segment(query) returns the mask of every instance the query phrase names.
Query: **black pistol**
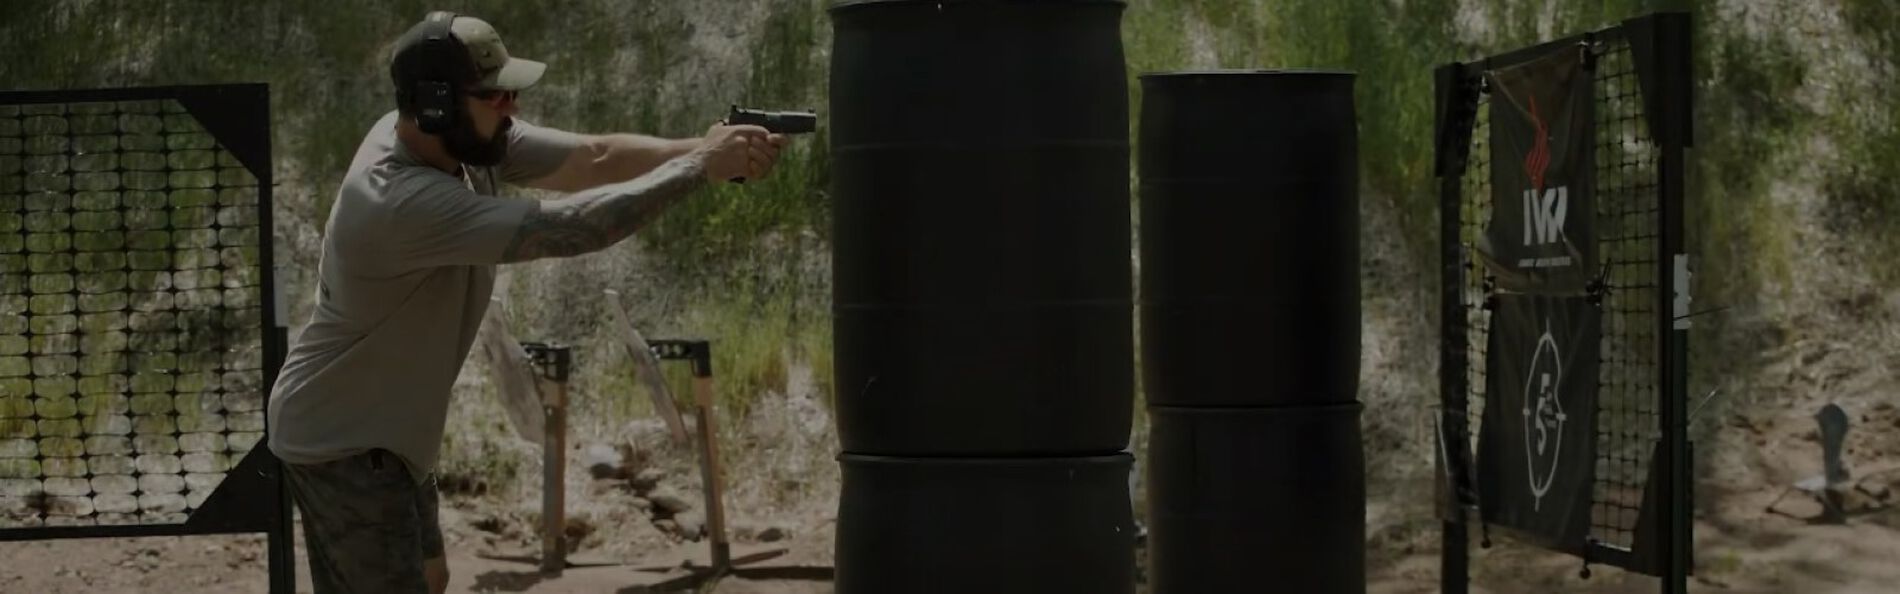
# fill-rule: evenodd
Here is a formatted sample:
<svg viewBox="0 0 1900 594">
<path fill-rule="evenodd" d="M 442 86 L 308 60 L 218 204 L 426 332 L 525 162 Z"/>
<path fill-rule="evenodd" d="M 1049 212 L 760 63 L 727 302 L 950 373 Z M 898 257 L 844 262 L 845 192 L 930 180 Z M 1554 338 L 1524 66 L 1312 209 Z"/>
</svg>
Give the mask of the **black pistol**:
<svg viewBox="0 0 1900 594">
<path fill-rule="evenodd" d="M 816 131 L 817 119 L 815 112 L 809 111 L 769 111 L 739 107 L 734 104 L 723 124 L 727 125 L 753 125 L 765 128 L 768 132 L 778 134 L 797 134 L 812 133 Z M 742 184 L 746 181 L 742 177 L 731 179 L 735 183 Z"/>
<path fill-rule="evenodd" d="M 812 133 L 816 131 L 817 119 L 815 112 L 781 111 L 777 112 L 745 108 L 733 105 L 725 123 L 729 125 L 753 125 L 763 127 L 772 133 L 783 134 L 795 134 Z"/>
</svg>

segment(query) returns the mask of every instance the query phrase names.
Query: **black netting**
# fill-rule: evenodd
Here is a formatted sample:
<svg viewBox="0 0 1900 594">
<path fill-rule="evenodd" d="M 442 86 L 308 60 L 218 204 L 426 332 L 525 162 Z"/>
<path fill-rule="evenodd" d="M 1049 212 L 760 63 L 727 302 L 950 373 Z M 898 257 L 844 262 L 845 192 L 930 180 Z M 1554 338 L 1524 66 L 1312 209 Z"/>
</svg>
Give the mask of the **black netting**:
<svg viewBox="0 0 1900 594">
<path fill-rule="evenodd" d="M 264 436 L 259 194 L 257 180 L 174 100 L 0 105 L 0 527 L 181 523 Z"/>
<path fill-rule="evenodd" d="M 1660 200 L 1657 160 L 1659 152 L 1644 119 L 1643 102 L 1628 43 L 1607 43 L 1597 58 L 1597 221 L 1599 256 L 1604 267 L 1602 340 L 1599 363 L 1598 449 L 1591 536 L 1604 544 L 1624 548 L 1632 545 L 1652 448 L 1660 438 L 1658 307 Z"/>
<path fill-rule="evenodd" d="M 1652 448 L 1660 438 L 1657 335 L 1659 194 L 1657 161 L 1660 149 L 1649 133 L 1628 43 L 1616 39 L 1598 46 L 1595 78 L 1597 124 L 1596 171 L 1598 253 L 1603 269 L 1599 294 L 1603 313 L 1599 365 L 1598 451 L 1591 536 L 1603 545 L 1627 549 L 1632 545 Z M 1448 434 L 1475 450 L 1486 385 L 1486 346 L 1492 313 L 1484 306 L 1493 288 L 1481 263 L 1470 255 L 1491 215 L 1489 106 L 1481 97 L 1471 137 L 1472 144 L 1459 202 L 1460 238 L 1465 254 L 1462 325 L 1467 354 L 1463 371 L 1465 418 L 1451 417 Z M 1456 396 L 1447 399 L 1456 406 Z"/>
<path fill-rule="evenodd" d="M 1487 339 L 1490 327 L 1491 310 L 1485 306 L 1486 298 L 1493 290 L 1492 283 L 1479 260 L 1474 257 L 1467 257 L 1463 291 L 1465 340 L 1467 347 L 1466 367 L 1464 373 L 1465 402 L 1467 414 L 1462 420 L 1452 416 L 1454 426 L 1461 420 L 1464 426 L 1455 427 L 1468 451 L 1476 451 L 1487 383 Z M 1460 241 L 1466 254 L 1473 254 L 1472 248 L 1484 237 L 1486 223 L 1492 216 L 1489 113 L 1488 104 L 1481 99 L 1473 126 L 1471 151 L 1460 198 Z"/>
</svg>

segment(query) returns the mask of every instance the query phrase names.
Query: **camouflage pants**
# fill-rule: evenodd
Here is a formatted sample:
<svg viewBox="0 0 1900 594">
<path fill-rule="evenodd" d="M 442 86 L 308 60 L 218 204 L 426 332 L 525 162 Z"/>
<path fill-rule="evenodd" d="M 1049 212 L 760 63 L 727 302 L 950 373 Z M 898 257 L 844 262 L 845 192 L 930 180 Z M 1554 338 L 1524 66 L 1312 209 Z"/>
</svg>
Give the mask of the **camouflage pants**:
<svg viewBox="0 0 1900 594">
<path fill-rule="evenodd" d="M 343 593 L 428 593 L 423 568 L 423 560 L 443 556 L 444 548 L 437 512 L 438 498 L 433 477 L 418 485 L 399 458 L 392 453 L 378 449 L 355 456 L 318 464 L 286 464 L 288 483 L 301 514 L 311 577 L 316 594 Z"/>
</svg>

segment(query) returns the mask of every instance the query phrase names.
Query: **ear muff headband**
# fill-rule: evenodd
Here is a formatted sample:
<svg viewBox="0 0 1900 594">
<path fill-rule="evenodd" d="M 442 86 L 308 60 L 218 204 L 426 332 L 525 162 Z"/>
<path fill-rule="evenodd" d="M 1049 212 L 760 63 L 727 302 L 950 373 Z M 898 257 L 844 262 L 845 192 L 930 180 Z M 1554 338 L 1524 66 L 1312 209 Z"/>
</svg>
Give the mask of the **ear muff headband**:
<svg viewBox="0 0 1900 594">
<path fill-rule="evenodd" d="M 431 76 L 420 77 L 415 83 L 414 94 L 418 127 L 425 133 L 441 134 L 451 129 L 460 117 L 460 101 L 463 91 L 458 81 L 452 80 L 452 75 L 454 60 L 468 60 L 458 40 L 453 37 L 451 25 L 457 14 L 447 11 L 434 11 L 426 17 L 425 22 L 428 26 L 423 42 Z"/>
</svg>

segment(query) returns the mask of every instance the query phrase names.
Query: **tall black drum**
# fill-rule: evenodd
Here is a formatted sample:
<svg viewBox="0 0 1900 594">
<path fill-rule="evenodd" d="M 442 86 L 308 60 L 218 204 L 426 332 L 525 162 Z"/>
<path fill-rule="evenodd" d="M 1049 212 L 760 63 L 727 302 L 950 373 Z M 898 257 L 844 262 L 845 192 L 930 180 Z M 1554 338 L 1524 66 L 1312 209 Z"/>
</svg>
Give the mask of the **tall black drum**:
<svg viewBox="0 0 1900 594">
<path fill-rule="evenodd" d="M 1160 406 L 1268 406 L 1355 402 L 1360 345 L 1359 217 L 1357 147 L 1352 73 L 1307 71 L 1203 71 L 1143 75 L 1139 154 L 1143 380 L 1149 404 Z"/>
<path fill-rule="evenodd" d="M 840 435 L 845 452 L 891 456 L 1069 456 L 1117 452 L 1127 446 L 1132 414 L 1133 341 L 1127 81 L 1120 32 L 1122 1 L 873 0 L 836 2 L 830 10 L 834 34 L 830 78 L 835 371 Z"/>
</svg>

